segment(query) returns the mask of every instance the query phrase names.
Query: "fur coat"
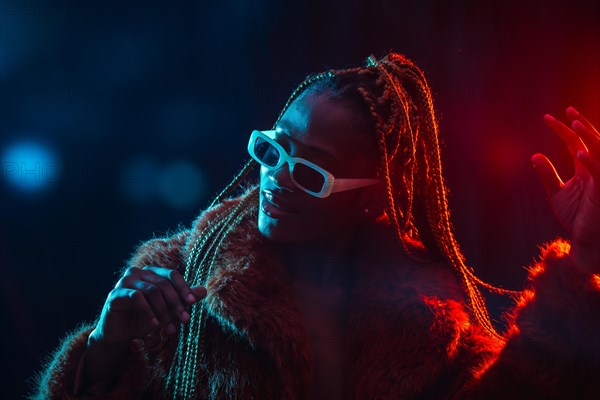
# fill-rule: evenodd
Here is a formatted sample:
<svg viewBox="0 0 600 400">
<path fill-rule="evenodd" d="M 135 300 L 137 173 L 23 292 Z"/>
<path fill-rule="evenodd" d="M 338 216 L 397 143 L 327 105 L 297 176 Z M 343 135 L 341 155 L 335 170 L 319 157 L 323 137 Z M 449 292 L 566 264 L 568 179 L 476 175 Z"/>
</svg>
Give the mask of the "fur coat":
<svg viewBox="0 0 600 400">
<path fill-rule="evenodd" d="M 356 278 L 349 307 L 348 340 L 348 361 L 344 371 L 345 399 L 549 399 L 600 398 L 600 276 L 577 270 L 568 259 L 569 243 L 559 240 L 542 248 L 541 260 L 530 268 L 528 287 L 508 316 L 510 323 L 505 346 L 493 340 L 468 316 L 463 291 L 447 265 L 434 262 L 422 265 L 401 262 L 403 255 L 398 253 L 396 263 L 377 255 L 382 252 L 365 251 L 355 257 Z M 298 302 L 294 299 L 278 248 L 259 233 L 254 215 L 243 220 L 223 245 L 217 265 L 208 281 L 205 301 L 209 317 L 207 321 L 207 363 L 202 366 L 200 382 L 207 387 L 211 399 L 307 399 L 311 382 L 310 357 L 307 328 L 303 325 Z M 131 343 L 126 363 L 110 380 L 98 384 L 82 395 L 75 396 L 77 369 L 93 324 L 83 324 L 63 340 L 42 373 L 38 377 L 35 398 L 54 399 L 96 398 L 113 399 L 165 399 L 164 383 L 177 341 L 176 335 L 168 336 L 161 331 Z M 171 235 L 142 243 L 129 261 L 128 267 L 154 265 L 181 270 L 195 238 L 217 213 L 236 204 L 240 197 L 226 201 L 200 214 L 190 229 L 182 229 Z M 391 236 L 381 227 L 363 233 L 356 248 L 369 250 Z"/>
</svg>

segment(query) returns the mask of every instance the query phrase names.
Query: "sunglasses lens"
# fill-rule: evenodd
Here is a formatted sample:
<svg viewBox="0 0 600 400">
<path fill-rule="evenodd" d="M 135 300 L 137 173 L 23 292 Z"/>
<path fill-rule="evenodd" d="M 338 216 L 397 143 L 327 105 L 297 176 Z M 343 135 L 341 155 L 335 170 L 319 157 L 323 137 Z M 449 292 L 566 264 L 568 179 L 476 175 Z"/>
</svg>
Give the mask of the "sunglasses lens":
<svg viewBox="0 0 600 400">
<path fill-rule="evenodd" d="M 300 163 L 296 163 L 294 167 L 293 174 L 294 180 L 305 189 L 314 192 L 320 192 L 324 186 L 325 180 L 324 176 L 322 174 L 311 167 Z"/>
<path fill-rule="evenodd" d="M 325 176 L 320 172 L 309 166 L 297 161 L 293 166 L 292 176 L 297 186 L 306 191 L 316 193 L 321 192 L 325 184 Z M 277 166 L 281 159 L 281 154 L 277 147 L 273 145 L 269 138 L 266 138 L 256 135 L 253 140 L 251 154 L 253 153 L 253 157 L 264 166 L 273 168 Z"/>
<path fill-rule="evenodd" d="M 280 156 L 278 150 L 267 141 L 262 138 L 258 137 L 255 141 L 254 146 L 254 152 L 259 161 L 265 165 L 270 167 L 274 167 L 278 164 Z"/>
</svg>

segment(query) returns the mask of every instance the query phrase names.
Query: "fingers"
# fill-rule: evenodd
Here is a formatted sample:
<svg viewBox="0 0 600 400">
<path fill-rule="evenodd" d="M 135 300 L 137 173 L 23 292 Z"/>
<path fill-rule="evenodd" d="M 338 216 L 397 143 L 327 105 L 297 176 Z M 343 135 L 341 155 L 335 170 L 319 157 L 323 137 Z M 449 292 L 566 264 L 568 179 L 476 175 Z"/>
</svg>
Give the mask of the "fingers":
<svg viewBox="0 0 600 400">
<path fill-rule="evenodd" d="M 547 157 L 538 153 L 531 157 L 531 160 L 544 188 L 548 198 L 550 198 L 558 192 L 564 184 L 553 165 Z"/>
<path fill-rule="evenodd" d="M 144 270 L 150 271 L 158 276 L 163 278 L 169 281 L 181 299 L 183 301 L 188 304 L 193 304 L 196 300 L 195 296 L 191 291 L 189 286 L 178 271 L 170 269 L 162 268 L 154 266 L 146 266 L 141 269 Z"/>
<path fill-rule="evenodd" d="M 204 286 L 200 285 L 192 287 L 191 286 L 191 290 L 193 294 L 195 297 L 195 301 L 198 301 L 204 298 L 207 294 L 207 290 Z"/>
<path fill-rule="evenodd" d="M 171 280 L 164 277 L 165 273 L 157 273 L 153 270 L 147 269 L 144 267 L 140 278 L 146 283 L 150 284 L 158 288 L 158 297 L 162 298 L 169 312 L 176 315 L 183 322 L 187 322 L 189 315 L 185 310 L 184 306 L 188 305 L 181 299 L 187 295 L 181 293 L 184 289 L 179 287 Z M 185 291 L 191 293 L 184 281 L 185 287 Z M 152 294 L 149 290 L 149 294 Z"/>
<path fill-rule="evenodd" d="M 596 181 L 599 182 L 600 180 L 600 160 L 591 156 L 590 153 L 583 151 L 578 152 L 577 157 L 579 160 Z"/>
<path fill-rule="evenodd" d="M 580 113 L 573 107 L 568 107 L 566 110 L 566 116 L 571 122 L 571 128 L 578 134 L 593 157 L 600 158 L 600 134 L 596 128 Z"/>
<path fill-rule="evenodd" d="M 170 323 L 174 313 L 171 312 L 163 295 L 159 286 L 141 280 L 135 282 L 133 288 L 141 292 L 157 317 L 160 322 L 161 326 L 166 327 Z"/>
<path fill-rule="evenodd" d="M 568 107 L 566 110 L 566 116 L 571 122 L 571 126 L 573 130 L 580 138 L 587 148 L 587 151 L 580 149 L 576 154 L 577 158 L 590 174 L 596 179 L 600 179 L 600 134 L 596 128 L 580 113 L 573 107 Z"/>
<path fill-rule="evenodd" d="M 593 132 L 597 135 L 599 135 L 598 131 L 582 114 L 577 111 L 574 107 L 571 106 L 566 109 L 566 115 L 568 119 L 572 122 L 576 120 L 580 121 L 586 128 Z"/>
<path fill-rule="evenodd" d="M 544 117 L 544 121 L 546 124 L 548 126 L 557 133 L 566 144 L 571 155 L 575 157 L 577 153 L 581 150 L 588 151 L 585 145 L 577 134 L 572 130 L 561 122 L 547 113 Z"/>
<path fill-rule="evenodd" d="M 592 129 L 587 127 L 581 122 L 578 120 L 572 121 L 572 127 L 574 131 L 578 134 L 585 144 L 590 154 L 595 158 L 600 159 L 600 134 L 593 131 L 593 126 Z"/>
<path fill-rule="evenodd" d="M 175 320 L 185 323 L 190 320 L 190 315 L 186 308 L 206 296 L 206 289 L 201 285 L 190 288 L 178 271 L 154 266 L 146 266 L 142 268 L 130 268 L 119 282 L 116 287 L 131 289 L 137 294 L 133 298 L 136 307 L 156 326 L 155 319 L 159 325 L 166 328 L 167 333 L 174 333 L 177 329 Z"/>
<path fill-rule="evenodd" d="M 133 301 L 136 305 L 138 310 L 141 310 L 143 314 L 153 327 L 158 327 L 160 324 L 160 322 L 152 308 L 144 296 L 141 292 L 130 289 L 124 289 L 129 291 L 128 292 Z"/>
<path fill-rule="evenodd" d="M 147 321 L 151 326 L 158 327 L 160 323 L 155 313 L 143 294 L 138 290 L 122 287 L 117 287 L 109 294 L 110 304 L 110 309 L 113 311 L 118 311 L 130 308 L 132 303 L 133 303 L 136 309 L 141 316 L 140 320 Z"/>
<path fill-rule="evenodd" d="M 100 321 L 96 331 L 97 335 L 96 340 L 108 343 L 122 343 L 154 331 L 160 327 L 160 322 L 152 308 L 141 291 L 134 289 L 122 287 L 118 286 L 110 292 L 106 303 L 105 303 Z"/>
</svg>

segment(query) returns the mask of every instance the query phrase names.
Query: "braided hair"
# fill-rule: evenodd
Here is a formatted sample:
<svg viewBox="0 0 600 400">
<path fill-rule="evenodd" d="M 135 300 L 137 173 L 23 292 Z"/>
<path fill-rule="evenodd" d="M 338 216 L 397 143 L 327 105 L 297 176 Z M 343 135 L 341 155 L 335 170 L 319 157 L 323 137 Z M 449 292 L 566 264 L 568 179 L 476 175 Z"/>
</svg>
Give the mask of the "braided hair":
<svg viewBox="0 0 600 400">
<path fill-rule="evenodd" d="M 384 180 L 387 204 L 386 211 L 399 245 L 406 255 L 418 261 L 420 257 L 410 252 L 409 240 L 420 240 L 430 253 L 444 259 L 457 275 L 466 291 L 470 311 L 478 323 L 497 341 L 503 341 L 503 337 L 494 328 L 478 285 L 498 294 L 517 294 L 515 292 L 495 287 L 480 280 L 466 263 L 453 232 L 448 203 L 447 188 L 443 179 L 437 121 L 430 89 L 423 73 L 411 60 L 398 53 L 391 53 L 379 60 L 370 55 L 363 67 L 334 70 L 309 75 L 291 94 L 274 124 L 273 130 L 291 103 L 308 90 L 324 93 L 356 108 L 369 134 L 373 135 L 377 145 L 379 160 L 378 174 Z M 190 285 L 205 284 L 212 271 L 221 244 L 242 219 L 252 214 L 258 203 L 259 189 L 255 188 L 237 204 L 219 215 L 201 232 L 188 257 L 184 277 Z M 202 362 L 206 321 L 205 308 L 199 303 L 192 307 L 190 323 L 182 327 L 174 361 L 168 374 L 167 388 L 175 399 L 194 397 L 196 393 L 199 366 Z M 232 181 L 212 200 L 211 207 L 215 206 L 241 186 L 257 163 L 250 158 Z M 199 393 L 204 398 L 207 393 Z"/>
</svg>

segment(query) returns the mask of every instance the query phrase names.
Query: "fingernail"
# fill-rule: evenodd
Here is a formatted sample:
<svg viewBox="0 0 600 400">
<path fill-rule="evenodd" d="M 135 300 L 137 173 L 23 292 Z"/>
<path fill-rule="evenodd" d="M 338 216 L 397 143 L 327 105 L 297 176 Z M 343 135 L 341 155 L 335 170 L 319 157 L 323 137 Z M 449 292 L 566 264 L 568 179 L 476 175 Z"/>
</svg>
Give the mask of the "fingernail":
<svg viewBox="0 0 600 400">
<path fill-rule="evenodd" d="M 196 301 L 196 299 L 194 295 L 190 293 L 190 294 L 187 295 L 187 298 L 188 302 L 192 303 Z"/>
<path fill-rule="evenodd" d="M 183 322 L 187 322 L 190 318 L 190 314 L 188 312 L 184 311 L 181 315 Z"/>
<path fill-rule="evenodd" d="M 154 319 L 153 317 L 151 322 L 153 324 L 151 325 L 158 326 L 160 323 L 158 319 L 154 317 Z"/>
<path fill-rule="evenodd" d="M 583 124 L 578 120 L 574 120 L 571 125 L 573 129 L 580 129 L 585 128 Z"/>
</svg>

